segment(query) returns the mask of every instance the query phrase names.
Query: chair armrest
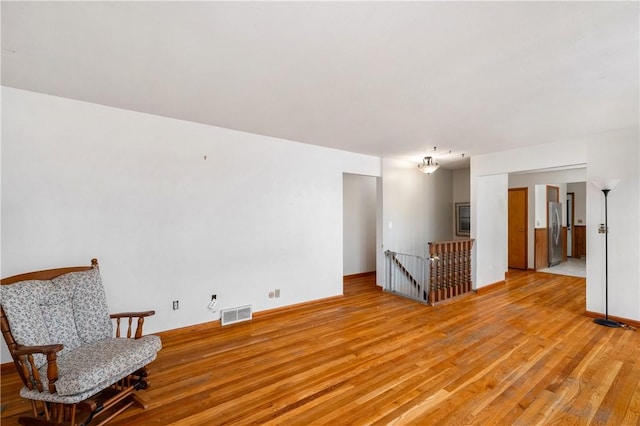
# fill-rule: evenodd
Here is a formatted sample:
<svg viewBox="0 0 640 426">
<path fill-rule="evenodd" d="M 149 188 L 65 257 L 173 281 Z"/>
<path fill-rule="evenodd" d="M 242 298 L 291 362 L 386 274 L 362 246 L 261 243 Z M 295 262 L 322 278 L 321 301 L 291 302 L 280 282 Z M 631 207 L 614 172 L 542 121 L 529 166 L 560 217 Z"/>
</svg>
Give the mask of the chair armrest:
<svg viewBox="0 0 640 426">
<path fill-rule="evenodd" d="M 155 311 L 151 310 L 150 311 L 134 312 L 119 313 L 109 314 L 112 319 L 116 318 L 135 317 L 145 317 L 155 315 Z"/>
<path fill-rule="evenodd" d="M 34 354 L 41 353 L 46 355 L 50 353 L 57 353 L 63 349 L 63 344 L 51 344 L 53 345 L 31 346 L 26 346 L 18 345 L 17 348 L 13 352 L 16 356 Z"/>
<path fill-rule="evenodd" d="M 33 355 L 36 354 L 42 354 L 46 355 L 47 361 L 47 374 L 49 393 L 56 393 L 55 383 L 58 379 L 57 353 L 63 349 L 63 344 L 51 344 L 53 345 L 29 346 L 18 345 L 13 352 L 16 365 L 24 381 L 29 389 L 37 388 L 41 393 L 43 390 L 43 385 L 40 378 L 40 374 L 36 366 Z"/>
<path fill-rule="evenodd" d="M 155 311 L 152 310 L 148 311 L 136 312 L 120 313 L 110 314 L 110 318 L 116 319 L 116 338 L 120 338 L 120 323 L 122 318 L 128 318 L 127 338 L 131 338 L 132 330 L 132 326 L 133 318 L 137 318 L 137 324 L 135 333 L 134 338 L 138 339 L 142 337 L 143 329 L 144 318 L 155 314 Z"/>
</svg>

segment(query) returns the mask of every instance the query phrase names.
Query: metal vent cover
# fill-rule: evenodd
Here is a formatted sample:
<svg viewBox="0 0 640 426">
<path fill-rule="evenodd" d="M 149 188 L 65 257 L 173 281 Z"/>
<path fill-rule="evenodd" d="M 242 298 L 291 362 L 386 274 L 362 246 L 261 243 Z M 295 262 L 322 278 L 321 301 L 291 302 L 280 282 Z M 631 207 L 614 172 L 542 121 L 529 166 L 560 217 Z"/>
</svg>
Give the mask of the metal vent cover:
<svg viewBox="0 0 640 426">
<path fill-rule="evenodd" d="M 252 309 L 251 305 L 225 309 L 221 310 L 221 325 L 223 326 L 245 321 L 252 320 Z"/>
</svg>

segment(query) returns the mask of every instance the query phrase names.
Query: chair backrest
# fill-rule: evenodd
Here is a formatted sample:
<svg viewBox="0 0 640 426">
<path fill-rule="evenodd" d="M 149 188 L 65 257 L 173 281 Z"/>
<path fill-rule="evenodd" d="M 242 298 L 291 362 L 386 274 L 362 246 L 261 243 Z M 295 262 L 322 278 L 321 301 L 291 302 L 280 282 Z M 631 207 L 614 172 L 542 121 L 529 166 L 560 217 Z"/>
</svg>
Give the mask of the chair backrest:
<svg viewBox="0 0 640 426">
<path fill-rule="evenodd" d="M 16 361 L 13 352 L 18 345 L 35 346 L 54 344 L 64 344 L 61 354 L 85 344 L 106 338 L 112 337 L 113 331 L 97 261 L 93 258 L 92 266 L 82 267 L 61 268 L 29 273 L 3 279 L 0 286 L 0 291 L 2 307 L 0 321 L 0 327 L 8 347 Z M 40 367 L 47 362 L 43 355 L 36 358 L 36 366 Z"/>
</svg>

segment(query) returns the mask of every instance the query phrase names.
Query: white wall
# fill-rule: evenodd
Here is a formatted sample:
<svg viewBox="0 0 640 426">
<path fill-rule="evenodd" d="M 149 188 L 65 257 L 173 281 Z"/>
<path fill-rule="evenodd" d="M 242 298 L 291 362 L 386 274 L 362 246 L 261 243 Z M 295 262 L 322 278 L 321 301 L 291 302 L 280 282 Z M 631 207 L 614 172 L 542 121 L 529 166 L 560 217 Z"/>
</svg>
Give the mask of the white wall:
<svg viewBox="0 0 640 426">
<path fill-rule="evenodd" d="M 470 171 L 469 167 L 464 169 L 459 169 L 453 170 L 453 198 L 454 208 L 455 209 L 455 203 L 470 203 Z M 452 239 L 465 239 L 469 237 L 460 237 L 456 236 L 456 232 L 455 211 L 454 209 L 452 221 Z"/>
<path fill-rule="evenodd" d="M 171 329 L 219 319 L 205 308 L 211 295 L 217 293 L 221 308 L 252 304 L 256 311 L 342 294 L 343 173 L 380 176 L 380 158 L 372 157 L 44 95 L 4 87 L 2 91 L 2 277 L 27 271 L 70 265 L 86 265 L 93 256 L 99 259 L 111 311 L 156 309 L 157 315 L 144 323 L 147 332 Z M 281 289 L 280 299 L 268 299 L 269 290 Z M 173 312 L 171 300 L 180 300 L 180 309 Z M 6 346 L 1 359 L 7 360 Z"/>
<path fill-rule="evenodd" d="M 586 182 L 577 182 L 573 181 L 573 182 L 567 184 L 567 192 L 574 192 L 574 218 L 575 222 L 574 225 L 586 225 Z M 586 181 L 586 175 L 584 180 Z"/>
<path fill-rule="evenodd" d="M 428 175 L 418 172 L 422 179 L 424 188 L 423 192 L 424 200 L 426 203 L 426 228 L 425 230 L 427 242 L 447 241 L 453 240 L 454 228 L 453 179 L 453 171 L 440 168 L 435 173 Z"/>
<path fill-rule="evenodd" d="M 453 189 L 452 170 L 441 169 L 430 175 L 419 172 L 415 163 L 385 158 L 382 162 L 382 201 L 383 205 L 382 230 L 382 252 L 389 250 L 401 253 L 424 256 L 428 253 L 428 241 L 452 240 L 453 203 L 452 198 Z M 379 273 L 378 280 L 379 284 L 384 284 L 384 275 Z M 383 255 L 379 253 L 379 263 Z"/>
<path fill-rule="evenodd" d="M 377 197 L 376 177 L 348 174 L 344 174 L 343 191 L 343 274 L 348 275 L 376 271 L 376 225 Z"/>
<path fill-rule="evenodd" d="M 496 174 L 494 175 L 482 176 L 477 178 L 476 197 L 471 199 L 476 207 L 476 214 L 472 214 L 472 236 L 475 240 L 476 264 L 473 269 L 477 271 L 474 283 L 476 289 L 494 283 L 504 279 L 504 273 L 507 269 L 507 243 L 508 193 L 507 189 L 508 183 L 508 174 Z"/>
<path fill-rule="evenodd" d="M 604 222 L 604 196 L 598 187 L 607 187 L 617 180 L 618 182 L 608 195 L 608 224 L 609 314 L 640 321 L 640 173 L 638 167 L 640 156 L 640 138 L 637 131 L 614 134 L 603 134 L 591 141 L 588 146 L 587 195 L 587 311 L 605 313 L 605 234 L 598 234 L 598 225 Z"/>
<path fill-rule="evenodd" d="M 547 196 L 547 188 L 546 184 L 542 185 L 538 184 L 539 185 L 534 185 L 535 190 L 534 191 L 535 198 L 533 203 L 534 219 L 534 228 L 546 228 L 547 226 L 546 214 L 547 214 L 546 202 Z"/>
<path fill-rule="evenodd" d="M 562 206 L 561 223 L 562 226 L 566 226 L 566 183 L 552 182 L 548 183 L 535 185 L 535 198 L 534 202 L 535 204 L 534 209 L 535 213 L 534 218 L 534 222 L 535 228 L 547 228 L 548 205 L 547 204 L 549 187 L 557 188 L 558 192 L 558 199 Z"/>
</svg>

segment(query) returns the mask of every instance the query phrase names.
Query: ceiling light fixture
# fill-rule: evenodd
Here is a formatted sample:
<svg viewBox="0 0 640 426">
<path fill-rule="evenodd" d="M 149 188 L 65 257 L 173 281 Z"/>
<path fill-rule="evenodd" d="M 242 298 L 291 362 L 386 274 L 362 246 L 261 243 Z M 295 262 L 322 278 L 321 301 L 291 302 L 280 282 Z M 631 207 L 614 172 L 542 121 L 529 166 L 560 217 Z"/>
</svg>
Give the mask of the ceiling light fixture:
<svg viewBox="0 0 640 426">
<path fill-rule="evenodd" d="M 418 165 L 418 169 L 422 172 L 426 174 L 430 174 L 434 172 L 439 168 L 439 164 L 433 160 L 434 159 L 430 156 L 425 156 L 421 164 Z"/>
</svg>

